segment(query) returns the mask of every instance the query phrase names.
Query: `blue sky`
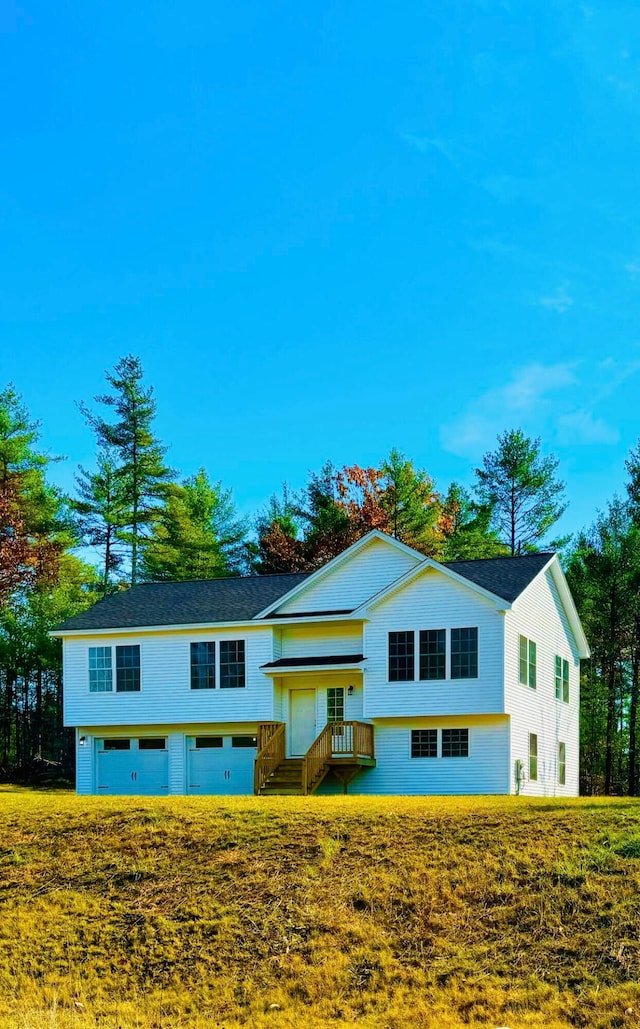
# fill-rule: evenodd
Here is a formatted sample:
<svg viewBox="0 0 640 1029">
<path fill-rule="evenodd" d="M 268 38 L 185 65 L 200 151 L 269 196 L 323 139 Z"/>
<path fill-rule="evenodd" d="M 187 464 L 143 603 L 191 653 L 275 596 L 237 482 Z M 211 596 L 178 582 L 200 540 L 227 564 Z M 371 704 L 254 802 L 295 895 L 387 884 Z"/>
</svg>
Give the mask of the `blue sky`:
<svg viewBox="0 0 640 1029">
<path fill-rule="evenodd" d="M 429 471 L 443 490 L 454 477 L 465 484 L 500 430 L 520 426 L 558 456 L 571 503 L 561 528 L 570 532 L 588 523 L 624 481 L 624 459 L 640 433 L 640 6 L 615 0 L 453 0 L 448 3 L 306 0 L 105 2 L 0 0 L 0 89 L 5 100 L 0 130 L 0 385 L 12 380 L 42 427 L 42 442 L 50 452 L 68 456 L 53 472 L 61 486 L 71 489 L 75 465 L 93 463 L 94 442 L 74 403 L 104 391 L 104 372 L 127 352 L 139 355 L 158 402 L 157 430 L 175 467 L 189 475 L 201 466 L 231 489 L 243 514 L 256 511 L 285 478 L 296 489 L 322 462 L 373 464 L 395 445 Z"/>
</svg>

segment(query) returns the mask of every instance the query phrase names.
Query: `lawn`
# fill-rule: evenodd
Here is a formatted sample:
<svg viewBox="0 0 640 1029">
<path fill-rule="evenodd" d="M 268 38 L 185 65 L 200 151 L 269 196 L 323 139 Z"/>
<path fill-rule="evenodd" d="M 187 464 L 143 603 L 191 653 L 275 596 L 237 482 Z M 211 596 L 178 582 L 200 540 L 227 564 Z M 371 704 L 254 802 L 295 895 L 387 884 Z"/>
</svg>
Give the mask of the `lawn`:
<svg viewBox="0 0 640 1029">
<path fill-rule="evenodd" d="M 0 789 L 0 1029 L 216 1029 L 311 1029 L 356 1025 L 365 1029 L 451 1029 L 464 1026 L 608 1029 L 640 1025 L 640 803 L 626 800 L 532 801 L 515 798 L 164 798 L 79 798 L 66 793 L 38 793 Z"/>
</svg>

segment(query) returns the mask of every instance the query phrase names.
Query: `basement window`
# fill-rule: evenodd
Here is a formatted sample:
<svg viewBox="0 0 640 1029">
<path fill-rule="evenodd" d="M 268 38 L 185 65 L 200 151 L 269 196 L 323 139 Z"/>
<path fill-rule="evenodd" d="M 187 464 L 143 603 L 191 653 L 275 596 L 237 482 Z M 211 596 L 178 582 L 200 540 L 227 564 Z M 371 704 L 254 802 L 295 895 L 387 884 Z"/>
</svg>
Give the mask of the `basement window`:
<svg viewBox="0 0 640 1029">
<path fill-rule="evenodd" d="M 469 730 L 465 728 L 463 729 L 442 729 L 442 757 L 468 757 L 469 753 Z"/>
<path fill-rule="evenodd" d="M 529 779 L 532 781 L 537 781 L 538 775 L 538 739 L 537 734 L 531 733 L 529 735 Z"/>
<path fill-rule="evenodd" d="M 437 729 L 418 729 L 411 731 L 411 758 L 437 758 Z"/>
</svg>

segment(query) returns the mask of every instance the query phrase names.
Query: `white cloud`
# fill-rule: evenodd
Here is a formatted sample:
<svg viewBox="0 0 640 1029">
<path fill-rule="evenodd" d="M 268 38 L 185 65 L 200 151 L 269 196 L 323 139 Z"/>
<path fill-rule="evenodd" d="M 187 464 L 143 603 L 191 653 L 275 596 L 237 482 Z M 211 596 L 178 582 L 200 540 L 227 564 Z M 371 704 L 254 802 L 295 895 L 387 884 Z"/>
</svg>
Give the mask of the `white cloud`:
<svg viewBox="0 0 640 1029">
<path fill-rule="evenodd" d="M 620 437 L 619 431 L 605 422 L 602 418 L 595 417 L 592 410 L 586 408 L 561 416 L 557 421 L 557 434 L 559 445 L 574 445 L 597 444 L 613 445 L 619 441 Z"/>
<path fill-rule="evenodd" d="M 556 313 L 563 314 L 573 306 L 574 302 L 573 298 L 569 294 L 566 285 L 561 285 L 552 296 L 539 297 L 538 304 L 546 309 L 555 311 Z"/>
<path fill-rule="evenodd" d="M 553 365 L 533 364 L 517 370 L 511 379 L 504 385 L 490 390 L 476 399 L 458 417 L 441 427 L 441 441 L 444 448 L 461 456 L 472 455 L 476 457 L 481 448 L 494 443 L 497 433 L 530 420 L 537 420 L 549 401 L 551 395 L 563 389 L 574 387 L 576 383 L 575 368 L 574 364 L 565 363 Z"/>
<path fill-rule="evenodd" d="M 620 433 L 616 427 L 597 414 L 598 406 L 606 404 L 605 411 L 613 410 L 609 399 L 627 379 L 640 373 L 640 359 L 623 362 L 606 356 L 597 365 L 562 363 L 552 365 L 532 364 L 516 370 L 508 382 L 488 391 L 472 401 L 458 416 L 442 426 L 440 436 L 443 447 L 450 452 L 477 460 L 483 451 L 494 446 L 496 437 L 500 432 L 517 427 L 534 436 L 541 435 L 550 446 L 613 445 L 619 441 Z"/>
<path fill-rule="evenodd" d="M 444 158 L 452 164 L 457 164 L 457 159 L 450 144 L 445 140 L 438 138 L 415 133 L 402 133 L 401 138 L 412 148 L 416 150 L 420 153 L 426 153 L 430 150 L 434 150 L 441 154 Z"/>
</svg>

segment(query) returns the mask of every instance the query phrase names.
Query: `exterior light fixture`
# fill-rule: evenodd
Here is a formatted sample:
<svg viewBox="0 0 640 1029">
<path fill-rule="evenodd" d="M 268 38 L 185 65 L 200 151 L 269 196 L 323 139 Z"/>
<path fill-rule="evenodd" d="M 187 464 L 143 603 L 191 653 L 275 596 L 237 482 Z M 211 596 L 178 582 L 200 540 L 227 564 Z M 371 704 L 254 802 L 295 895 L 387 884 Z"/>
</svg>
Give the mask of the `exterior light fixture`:
<svg viewBox="0 0 640 1029">
<path fill-rule="evenodd" d="M 78 741 L 80 746 L 85 746 L 86 742 L 86 738 L 84 735 L 79 737 L 79 741 Z"/>
<path fill-rule="evenodd" d="M 349 685 L 347 690 L 348 696 L 353 696 L 354 691 L 354 687 L 353 685 Z"/>
</svg>

